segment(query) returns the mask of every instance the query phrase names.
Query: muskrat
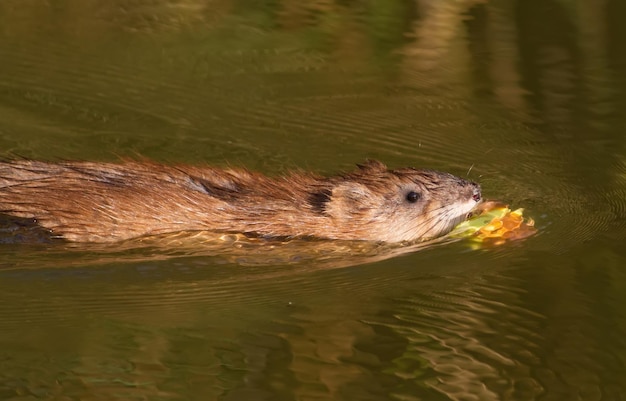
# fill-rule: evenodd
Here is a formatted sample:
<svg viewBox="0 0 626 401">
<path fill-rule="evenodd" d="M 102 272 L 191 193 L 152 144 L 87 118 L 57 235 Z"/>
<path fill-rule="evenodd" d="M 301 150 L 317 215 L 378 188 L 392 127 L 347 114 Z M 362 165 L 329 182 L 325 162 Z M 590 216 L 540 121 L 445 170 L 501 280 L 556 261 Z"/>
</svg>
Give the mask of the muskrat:
<svg viewBox="0 0 626 401">
<path fill-rule="evenodd" d="M 0 213 L 21 218 L 33 219 L 35 223 L 51 232 L 52 236 L 79 242 L 113 242 L 141 236 L 193 230 L 242 233 L 265 237 L 310 237 L 330 239 L 394 242 L 426 240 L 445 234 L 462 221 L 481 199 L 480 185 L 447 173 L 409 168 L 391 170 L 378 161 L 367 161 L 352 172 L 325 177 L 299 171 L 273 178 L 242 169 L 227 169 L 191 166 L 169 166 L 146 161 L 123 161 L 119 163 L 77 162 L 68 161 L 55 163 L 25 160 L 0 161 Z"/>
</svg>

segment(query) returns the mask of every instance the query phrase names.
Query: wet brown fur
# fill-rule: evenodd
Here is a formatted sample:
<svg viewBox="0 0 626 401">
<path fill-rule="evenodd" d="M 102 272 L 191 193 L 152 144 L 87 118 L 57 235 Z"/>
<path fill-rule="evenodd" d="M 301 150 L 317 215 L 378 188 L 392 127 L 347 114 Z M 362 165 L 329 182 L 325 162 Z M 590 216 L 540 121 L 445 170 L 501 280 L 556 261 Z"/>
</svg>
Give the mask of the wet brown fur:
<svg viewBox="0 0 626 401">
<path fill-rule="evenodd" d="M 150 162 L 129 161 L 120 163 L 64 162 L 59 163 L 19 160 L 0 162 L 0 213 L 23 218 L 30 218 L 56 235 L 71 241 L 88 242 L 112 242 L 140 236 L 179 231 L 206 230 L 221 232 L 238 232 L 269 236 L 308 236 L 333 239 L 386 241 L 395 242 L 427 239 L 446 233 L 465 216 L 480 198 L 480 190 L 477 184 L 450 175 L 429 170 L 404 169 L 388 170 L 382 163 L 371 161 L 361 165 L 354 172 L 328 177 L 322 177 L 307 173 L 295 173 L 273 178 L 245 170 L 187 166 L 168 166 Z M 419 201 L 412 203 L 406 200 L 406 194 L 411 191 L 419 192 Z"/>
</svg>

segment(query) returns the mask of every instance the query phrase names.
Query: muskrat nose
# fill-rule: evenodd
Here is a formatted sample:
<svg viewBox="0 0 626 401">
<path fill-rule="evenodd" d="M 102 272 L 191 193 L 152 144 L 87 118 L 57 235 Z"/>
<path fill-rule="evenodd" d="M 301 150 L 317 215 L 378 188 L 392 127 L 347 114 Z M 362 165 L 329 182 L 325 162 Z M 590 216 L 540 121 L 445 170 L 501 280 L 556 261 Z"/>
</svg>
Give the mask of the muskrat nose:
<svg viewBox="0 0 626 401">
<path fill-rule="evenodd" d="M 476 203 L 480 202 L 482 198 L 481 195 L 481 189 L 479 185 L 473 182 L 471 182 L 471 183 L 473 187 L 473 193 L 472 198 Z"/>
</svg>

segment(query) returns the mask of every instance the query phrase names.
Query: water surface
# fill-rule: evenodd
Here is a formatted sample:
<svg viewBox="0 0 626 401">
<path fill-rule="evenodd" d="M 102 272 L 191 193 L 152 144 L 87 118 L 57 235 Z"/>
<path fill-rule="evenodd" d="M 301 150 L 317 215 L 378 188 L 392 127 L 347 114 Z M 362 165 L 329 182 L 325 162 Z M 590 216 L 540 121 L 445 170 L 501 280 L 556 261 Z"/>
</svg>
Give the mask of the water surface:
<svg viewBox="0 0 626 401">
<path fill-rule="evenodd" d="M 223 245 L 173 242 L 166 249 L 149 242 L 140 247 L 85 247 L 62 244 L 1 244 L 0 253 L 0 400 L 136 399 L 177 400 L 620 400 L 626 396 L 626 251 L 626 56 L 625 6 L 619 1 L 350 1 L 325 2 L 271 1 L 7 1 L 0 2 L 0 147 L 3 157 L 112 161 L 124 157 L 145 157 L 169 163 L 204 163 L 243 166 L 272 175 L 296 168 L 330 174 L 371 157 L 395 167 L 411 165 L 445 170 L 480 182 L 485 196 L 522 207 L 535 219 L 540 233 L 524 241 L 476 251 L 463 241 L 405 253 L 373 244 L 308 242 L 255 246 L 228 238 Z"/>
</svg>

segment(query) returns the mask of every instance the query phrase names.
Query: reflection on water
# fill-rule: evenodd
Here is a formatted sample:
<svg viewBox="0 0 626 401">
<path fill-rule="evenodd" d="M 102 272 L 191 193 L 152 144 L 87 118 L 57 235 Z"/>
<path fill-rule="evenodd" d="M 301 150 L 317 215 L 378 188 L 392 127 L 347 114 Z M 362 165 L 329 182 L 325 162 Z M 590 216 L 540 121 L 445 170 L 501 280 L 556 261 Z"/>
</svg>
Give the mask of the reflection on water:
<svg viewBox="0 0 626 401">
<path fill-rule="evenodd" d="M 156 236 L 150 236 L 118 243 L 68 243 L 57 239 L 43 238 L 46 242 L 36 243 L 31 242 L 40 239 L 41 233 L 23 236 L 26 243 L 17 243 L 16 253 L 6 252 L 4 260 L 0 264 L 0 270 L 22 269 L 55 268 L 58 264 L 59 259 L 69 259 L 65 262 L 64 267 L 73 265 L 82 266 L 115 263 L 119 264 L 137 262 L 163 260 L 184 257 L 199 257 L 210 258 L 214 264 L 235 264 L 243 266 L 260 266 L 273 265 L 277 266 L 302 265 L 312 270 L 331 269 L 376 262 L 406 254 L 445 245 L 457 241 L 463 241 L 468 249 L 473 248 L 497 246 L 446 236 L 427 241 L 409 244 L 397 243 L 380 243 L 365 241 L 336 241 L 312 239 L 266 239 L 254 237 L 249 238 L 241 234 L 225 234 L 201 232 L 180 232 Z M 28 261 L 21 254 L 25 249 L 32 255 Z M 5 251 L 11 249 L 7 245 Z"/>
<path fill-rule="evenodd" d="M 229 265 L 204 265 L 204 259 L 189 259 L 174 263 L 143 263 L 132 266 L 93 266 L 84 268 L 4 272 L 1 293 L 12 302 L 0 304 L 2 353 L 2 393 L 8 399 L 71 397 L 90 399 L 161 397 L 168 399 L 407 399 L 570 399 L 582 394 L 584 399 L 617 398 L 623 393 L 624 357 L 616 350 L 623 349 L 626 320 L 620 283 L 624 283 L 623 256 L 612 253 L 590 255 L 590 246 L 580 251 L 580 264 L 572 269 L 569 257 L 550 257 L 542 252 L 545 262 L 530 270 L 525 256 L 508 254 L 510 264 L 496 257 L 467 252 L 460 259 L 455 246 L 396 260 L 395 265 L 378 264 L 337 270 L 315 272 L 266 266 L 266 272 Z"/>
<path fill-rule="evenodd" d="M 625 162 L 626 56 L 623 1 L 335 1 L 109 1 L 89 0 L 56 2 L 7 0 L 0 3 L 0 142 L 4 156 L 100 160 L 141 156 L 167 161 L 244 165 L 273 175 L 293 167 L 328 173 L 348 168 L 367 157 L 381 159 L 393 167 L 411 165 L 445 170 L 480 181 L 486 197 L 523 207 L 537 222 L 540 234 L 524 242 L 473 252 L 461 241 L 416 252 L 365 243 L 359 250 L 334 243 L 288 243 L 269 253 L 262 247 L 190 247 L 173 241 L 167 253 L 148 244 L 138 248 L 78 249 L 58 244 L 3 244 L 0 249 L 0 399 L 198 399 L 257 400 L 330 399 L 335 400 L 624 399 L 626 318 L 625 313 L 626 166 Z"/>
</svg>

